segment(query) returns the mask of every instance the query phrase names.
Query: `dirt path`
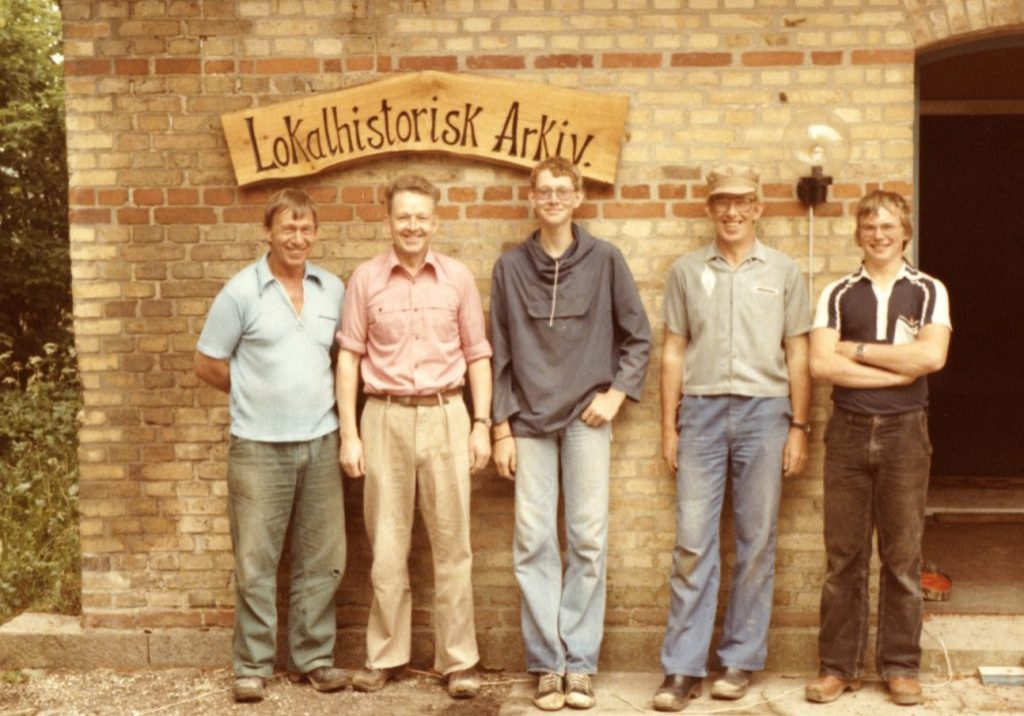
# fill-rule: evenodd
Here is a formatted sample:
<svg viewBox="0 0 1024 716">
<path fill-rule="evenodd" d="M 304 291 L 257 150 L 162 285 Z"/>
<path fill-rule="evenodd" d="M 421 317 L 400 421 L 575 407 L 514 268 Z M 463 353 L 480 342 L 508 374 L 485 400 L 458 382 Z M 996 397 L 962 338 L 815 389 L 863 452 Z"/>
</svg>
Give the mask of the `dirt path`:
<svg viewBox="0 0 1024 716">
<path fill-rule="evenodd" d="M 98 670 L 86 672 L 25 670 L 0 674 L 0 716 L 107 714 L 209 716 L 234 713 L 251 715 L 284 714 L 295 716 L 332 713 L 359 716 L 382 716 L 392 714 L 447 714 L 463 716 L 494 716 L 514 685 L 514 678 L 495 673 L 485 675 L 485 685 L 477 699 L 452 701 L 438 677 L 415 672 L 375 694 L 356 693 L 350 690 L 331 694 L 319 694 L 307 685 L 292 685 L 282 673 L 268 683 L 267 698 L 259 704 L 234 704 L 231 695 L 232 676 L 229 670 L 176 669 L 144 672 L 121 672 Z"/>
</svg>

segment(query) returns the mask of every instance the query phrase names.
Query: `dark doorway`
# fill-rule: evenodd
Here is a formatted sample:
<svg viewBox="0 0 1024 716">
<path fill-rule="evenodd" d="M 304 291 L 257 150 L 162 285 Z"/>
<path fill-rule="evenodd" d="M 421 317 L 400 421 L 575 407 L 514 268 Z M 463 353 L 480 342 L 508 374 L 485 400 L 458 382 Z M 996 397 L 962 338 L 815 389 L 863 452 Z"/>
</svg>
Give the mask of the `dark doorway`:
<svg viewBox="0 0 1024 716">
<path fill-rule="evenodd" d="M 934 480 L 941 486 L 988 487 L 1005 486 L 1008 478 L 1020 478 L 1024 487 L 1024 276 L 1024 214 L 1020 210 L 1024 188 L 1024 41 L 1023 37 L 918 58 L 919 98 L 920 102 L 917 247 L 920 267 L 944 281 L 949 291 L 954 331 L 946 369 L 929 377 Z"/>
</svg>

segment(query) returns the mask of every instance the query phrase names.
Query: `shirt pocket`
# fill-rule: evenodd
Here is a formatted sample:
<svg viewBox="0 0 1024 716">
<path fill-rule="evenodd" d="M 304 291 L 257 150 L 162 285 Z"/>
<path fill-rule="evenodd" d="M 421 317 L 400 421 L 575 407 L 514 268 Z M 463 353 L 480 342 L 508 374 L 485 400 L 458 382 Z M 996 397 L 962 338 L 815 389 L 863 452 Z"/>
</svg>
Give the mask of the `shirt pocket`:
<svg viewBox="0 0 1024 716">
<path fill-rule="evenodd" d="M 336 316 L 319 315 L 316 317 L 315 330 L 315 336 L 318 343 L 329 348 L 334 346 L 338 320 Z"/>
<path fill-rule="evenodd" d="M 459 340 L 458 301 L 457 295 L 442 294 L 431 298 L 422 308 L 423 316 L 427 328 L 437 341 L 443 343 L 451 343 Z"/>
<path fill-rule="evenodd" d="M 371 340 L 381 346 L 392 346 L 401 341 L 407 331 L 409 310 L 402 308 L 398 308 L 381 305 L 370 308 L 369 315 L 368 330 Z"/>
</svg>

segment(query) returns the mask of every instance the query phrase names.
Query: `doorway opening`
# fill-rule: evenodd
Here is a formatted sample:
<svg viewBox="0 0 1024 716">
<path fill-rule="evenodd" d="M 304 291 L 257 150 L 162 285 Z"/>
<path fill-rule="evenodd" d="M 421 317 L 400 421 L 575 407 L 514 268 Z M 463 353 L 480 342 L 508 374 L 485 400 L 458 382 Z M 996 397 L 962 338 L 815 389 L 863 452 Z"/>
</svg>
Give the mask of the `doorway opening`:
<svg viewBox="0 0 1024 716">
<path fill-rule="evenodd" d="M 1024 539 L 1024 418 L 1024 370 L 1018 365 L 1024 353 L 1024 273 L 1024 220 L 1018 208 L 1024 187 L 1024 32 L 918 54 L 916 70 L 918 106 L 917 145 L 916 257 L 920 268 L 942 280 L 949 290 L 954 331 L 946 368 L 929 377 L 931 434 L 934 452 L 923 557 L 953 577 L 952 601 L 930 603 L 928 611 L 967 613 L 1024 613 L 1023 568 L 1015 549 Z"/>
</svg>

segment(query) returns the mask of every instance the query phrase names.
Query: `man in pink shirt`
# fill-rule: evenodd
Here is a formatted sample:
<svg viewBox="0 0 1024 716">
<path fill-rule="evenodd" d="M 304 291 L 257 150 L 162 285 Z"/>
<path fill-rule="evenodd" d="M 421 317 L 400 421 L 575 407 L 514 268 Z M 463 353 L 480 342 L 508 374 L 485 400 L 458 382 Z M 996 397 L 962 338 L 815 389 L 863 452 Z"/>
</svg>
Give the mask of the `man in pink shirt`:
<svg viewBox="0 0 1024 716">
<path fill-rule="evenodd" d="M 490 458 L 491 348 L 487 338 L 479 293 L 470 271 L 461 263 L 431 250 L 430 243 L 439 226 L 435 209 L 440 193 L 431 182 L 413 174 L 394 179 L 385 190 L 392 249 L 360 265 L 350 278 L 344 304 L 336 383 L 342 444 L 339 459 L 347 476 L 365 476 L 364 516 L 374 556 L 371 577 L 374 592 L 367 633 L 367 668 L 352 680 L 355 690 L 374 692 L 399 675 L 409 660 L 411 647 L 411 596 L 407 566 L 417 494 L 433 553 L 435 585 L 435 669 L 446 676 L 449 694 L 456 698 L 475 697 L 480 687 L 471 580 L 470 509 L 470 474 L 486 466 Z M 360 375 L 367 400 L 357 426 L 356 407 Z M 468 375 L 474 416 L 471 422 L 461 391 Z"/>
</svg>

